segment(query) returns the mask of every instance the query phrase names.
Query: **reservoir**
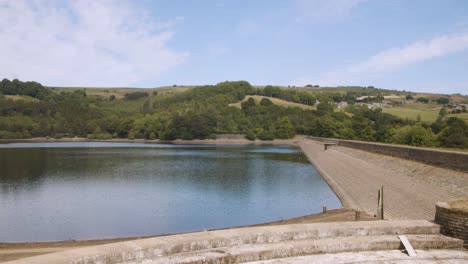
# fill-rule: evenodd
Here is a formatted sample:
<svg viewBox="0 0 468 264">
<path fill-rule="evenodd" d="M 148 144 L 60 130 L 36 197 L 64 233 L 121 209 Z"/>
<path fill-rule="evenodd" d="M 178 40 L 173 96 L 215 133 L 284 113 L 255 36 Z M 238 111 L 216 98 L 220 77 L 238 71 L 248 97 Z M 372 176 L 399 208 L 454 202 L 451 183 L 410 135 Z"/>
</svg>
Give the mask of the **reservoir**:
<svg viewBox="0 0 468 264">
<path fill-rule="evenodd" d="M 269 222 L 321 212 L 323 204 L 330 209 L 341 207 L 340 201 L 306 158 L 298 147 L 280 146 L 175 145 L 136 143 L 117 143 L 79 142 L 73 143 L 20 143 L 0 144 L 0 242 L 75 240 L 156 235 L 214 229 Z"/>
</svg>

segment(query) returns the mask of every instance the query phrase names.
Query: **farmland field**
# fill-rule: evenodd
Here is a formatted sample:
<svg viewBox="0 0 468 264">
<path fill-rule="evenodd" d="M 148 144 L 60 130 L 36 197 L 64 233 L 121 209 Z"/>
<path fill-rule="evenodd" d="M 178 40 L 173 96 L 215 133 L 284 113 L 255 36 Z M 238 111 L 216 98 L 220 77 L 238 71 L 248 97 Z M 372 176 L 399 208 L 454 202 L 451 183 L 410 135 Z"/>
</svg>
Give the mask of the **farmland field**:
<svg viewBox="0 0 468 264">
<path fill-rule="evenodd" d="M 407 104 L 400 106 L 389 108 L 383 108 L 383 112 L 389 113 L 404 119 L 407 118 L 412 120 L 416 120 L 418 115 L 421 117 L 421 121 L 426 122 L 432 122 L 436 120 L 438 116 L 441 106 L 434 104 L 425 104 L 415 103 L 413 104 Z"/>
<path fill-rule="evenodd" d="M 230 106 L 235 106 L 240 108 L 241 107 L 241 103 L 248 100 L 249 98 L 253 98 L 258 105 L 262 99 L 265 98 L 270 100 L 273 104 L 286 107 L 298 107 L 305 110 L 309 110 L 316 109 L 316 107 L 315 106 L 311 106 L 299 103 L 291 102 L 276 98 L 269 97 L 256 95 L 252 95 L 254 96 L 246 96 L 241 102 L 230 104 Z"/>
</svg>

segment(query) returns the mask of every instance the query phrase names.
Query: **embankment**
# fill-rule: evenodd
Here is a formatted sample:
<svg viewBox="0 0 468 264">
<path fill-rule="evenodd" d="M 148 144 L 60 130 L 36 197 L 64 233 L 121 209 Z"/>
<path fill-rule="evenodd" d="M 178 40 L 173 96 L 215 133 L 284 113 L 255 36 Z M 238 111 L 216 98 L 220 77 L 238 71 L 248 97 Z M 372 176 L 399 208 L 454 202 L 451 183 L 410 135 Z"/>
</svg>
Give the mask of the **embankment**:
<svg viewBox="0 0 468 264">
<path fill-rule="evenodd" d="M 332 139 L 312 137 L 307 137 L 321 142 L 326 141 L 331 141 L 336 142 L 340 146 L 358 149 L 391 156 L 415 161 L 461 171 L 468 172 L 468 152 L 450 151 L 427 148 L 398 145 L 387 144 L 371 142 L 354 141 L 350 140 Z"/>
<path fill-rule="evenodd" d="M 449 201 L 464 197 L 468 188 L 468 174 L 463 172 L 450 170 L 413 161 L 342 147 L 341 143 L 337 146 L 324 150 L 323 144 L 314 140 L 301 140 L 299 144 L 306 156 L 317 169 L 335 192 L 345 206 L 374 215 L 377 210 L 377 192 L 383 184 L 384 188 L 385 219 L 394 220 L 433 220 L 435 213 L 435 203 L 443 201 Z"/>
</svg>

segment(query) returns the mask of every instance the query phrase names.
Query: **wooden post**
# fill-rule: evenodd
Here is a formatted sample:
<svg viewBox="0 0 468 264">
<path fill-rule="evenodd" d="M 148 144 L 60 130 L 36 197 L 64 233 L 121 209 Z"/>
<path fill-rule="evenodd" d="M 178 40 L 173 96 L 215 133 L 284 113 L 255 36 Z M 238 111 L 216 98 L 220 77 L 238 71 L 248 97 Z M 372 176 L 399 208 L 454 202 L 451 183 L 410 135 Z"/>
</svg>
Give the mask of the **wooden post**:
<svg viewBox="0 0 468 264">
<path fill-rule="evenodd" d="M 381 213 L 380 214 L 381 206 L 381 191 L 379 188 L 378 193 L 378 199 L 377 214 L 377 218 L 380 219 Z"/>
<path fill-rule="evenodd" d="M 380 204 L 381 208 L 380 209 L 380 214 L 381 212 L 380 219 L 383 220 L 384 220 L 384 188 L 382 184 L 380 192 L 380 200 L 381 198 Z"/>
<path fill-rule="evenodd" d="M 355 211 L 355 221 L 359 221 L 360 219 L 360 211 Z"/>
<path fill-rule="evenodd" d="M 323 213 L 326 213 L 327 211 L 327 206 L 324 205 L 323 208 Z"/>
</svg>

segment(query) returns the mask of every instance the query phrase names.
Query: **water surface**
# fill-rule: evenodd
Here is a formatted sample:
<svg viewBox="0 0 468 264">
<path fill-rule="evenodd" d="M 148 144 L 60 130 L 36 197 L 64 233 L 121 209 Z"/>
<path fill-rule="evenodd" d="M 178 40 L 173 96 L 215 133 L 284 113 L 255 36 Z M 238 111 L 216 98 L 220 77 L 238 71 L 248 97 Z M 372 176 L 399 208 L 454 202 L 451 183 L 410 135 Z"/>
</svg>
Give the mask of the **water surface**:
<svg viewBox="0 0 468 264">
<path fill-rule="evenodd" d="M 287 146 L 226 146 L 204 145 L 168 145 L 137 143 L 24 143 L 0 144 L 0 241 L 39 241 L 106 238 L 153 235 L 229 227 L 273 221 L 320 212 L 323 205 L 333 208 L 341 207 L 339 200 L 301 152 L 299 148 Z"/>
</svg>

